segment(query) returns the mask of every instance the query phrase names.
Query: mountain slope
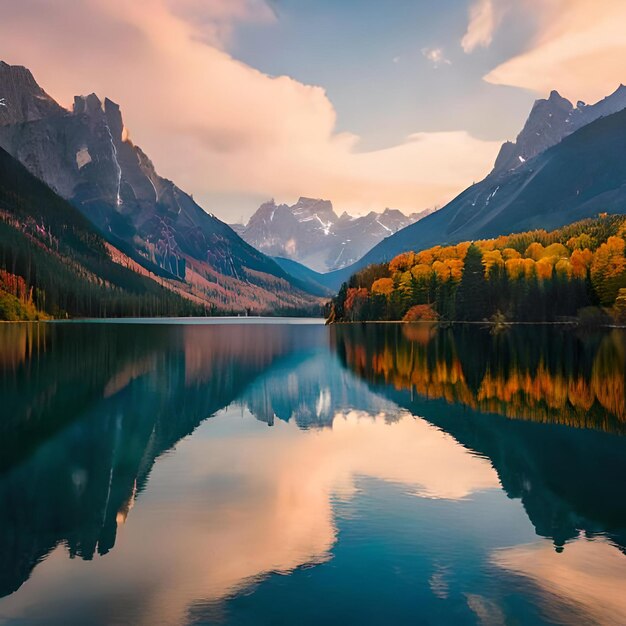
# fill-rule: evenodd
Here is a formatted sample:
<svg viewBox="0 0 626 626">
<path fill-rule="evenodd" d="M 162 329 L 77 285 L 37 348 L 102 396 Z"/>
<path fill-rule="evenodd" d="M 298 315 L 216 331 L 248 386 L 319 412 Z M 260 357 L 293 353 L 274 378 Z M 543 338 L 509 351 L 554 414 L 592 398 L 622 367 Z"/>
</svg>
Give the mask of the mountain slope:
<svg viewBox="0 0 626 626">
<path fill-rule="evenodd" d="M 246 243 L 224 223 L 206 212 L 187 194 L 170 181 L 159 176 L 147 155 L 130 140 L 118 105 L 106 98 L 103 102 L 94 94 L 76 97 L 72 111 L 63 109 L 41 90 L 27 69 L 1 63 L 0 68 L 0 87 L 13 86 L 5 100 L 4 117 L 0 118 L 0 145 L 61 196 L 74 204 L 107 238 L 142 264 L 149 260 L 169 276 L 182 279 L 193 286 L 194 293 L 209 304 L 224 309 L 230 308 L 264 310 L 279 307 L 298 307 L 314 304 L 315 299 L 301 291 L 293 279 L 272 260 Z"/>
<path fill-rule="evenodd" d="M 364 216 L 354 217 L 344 212 L 340 217 L 336 214 L 330 201 L 302 197 L 292 206 L 284 204 L 277 205 L 273 200 L 261 205 L 246 225 L 233 225 L 234 229 L 249 243 L 259 250 L 271 256 L 287 258 L 297 261 L 318 272 L 322 272 L 342 268 L 356 261 L 381 240 L 427 215 L 429 210 L 407 216 L 397 210 L 387 209 L 382 213 L 371 212 Z"/>
<path fill-rule="evenodd" d="M 307 292 L 324 297 L 332 294 L 332 290 L 324 285 L 325 275 L 317 272 L 294 260 L 281 257 L 274 257 L 275 262 L 292 276 L 303 283 L 303 287 Z"/>
<path fill-rule="evenodd" d="M 325 285 L 336 289 L 355 271 L 369 264 L 388 260 L 406 250 L 419 250 L 435 245 L 496 236 L 536 228 L 555 228 L 582 218 L 596 216 L 599 212 L 626 213 L 626 109 L 588 124 L 549 149 L 511 171 L 492 173 L 482 181 L 470 187 L 437 212 L 385 239 L 356 264 L 326 276 Z"/>
<path fill-rule="evenodd" d="M 5 151 L 0 148 L 0 272 L 4 276 L 0 283 L 0 291 L 19 298 L 23 303 L 32 305 L 50 315 L 61 316 L 202 315 L 206 307 L 197 299 L 184 292 L 182 281 L 163 279 L 141 267 L 106 241 L 80 212 L 31 174 Z"/>
</svg>

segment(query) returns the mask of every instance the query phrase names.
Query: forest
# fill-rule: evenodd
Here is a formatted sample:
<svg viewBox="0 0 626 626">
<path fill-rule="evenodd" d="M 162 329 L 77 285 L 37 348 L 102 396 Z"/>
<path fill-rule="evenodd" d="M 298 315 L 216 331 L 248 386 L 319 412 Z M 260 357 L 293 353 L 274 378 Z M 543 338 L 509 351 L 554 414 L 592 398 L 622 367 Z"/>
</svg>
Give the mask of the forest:
<svg viewBox="0 0 626 626">
<path fill-rule="evenodd" d="M 149 268 L 139 267 L 126 257 L 126 266 L 113 260 L 110 245 L 79 211 L 34 177 L 4 152 L 0 150 L 0 320 L 27 320 L 70 317 L 201 315 L 207 314 L 205 306 L 190 300 L 162 285 L 167 281 Z"/>
<path fill-rule="evenodd" d="M 354 275 L 345 283 L 328 307 L 328 322 L 373 321 L 418 321 L 423 320 L 553 322 L 577 318 L 605 322 L 626 323 L 626 216 L 601 214 L 597 218 L 583 220 L 553 231 L 537 230 L 490 239 L 429 248 L 423 251 L 402 253 L 387 263 L 370 265 Z"/>
<path fill-rule="evenodd" d="M 204 308 L 162 287 L 152 280 L 114 262 L 101 249 L 79 251 L 51 235 L 52 247 L 26 231 L 24 226 L 20 229 L 14 227 L 0 215 L 0 320 L 29 320 L 70 317 L 100 317 L 180 315 L 205 314 Z"/>
</svg>

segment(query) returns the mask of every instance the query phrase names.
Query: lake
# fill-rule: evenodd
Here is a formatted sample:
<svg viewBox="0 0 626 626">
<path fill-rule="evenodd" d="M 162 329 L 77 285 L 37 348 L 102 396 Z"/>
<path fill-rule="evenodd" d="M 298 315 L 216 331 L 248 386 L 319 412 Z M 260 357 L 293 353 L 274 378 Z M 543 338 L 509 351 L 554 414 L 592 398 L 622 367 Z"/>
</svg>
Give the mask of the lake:
<svg viewBox="0 0 626 626">
<path fill-rule="evenodd" d="M 222 323 L 153 320 L 149 322 L 0 324 L 0 623 L 84 625 L 155 624 L 626 624 L 626 334 L 621 330 L 587 331 L 548 326 L 515 327 L 496 334 L 474 325 L 441 329 L 425 324 L 322 325 L 305 319 L 299 323 L 234 320 Z"/>
</svg>

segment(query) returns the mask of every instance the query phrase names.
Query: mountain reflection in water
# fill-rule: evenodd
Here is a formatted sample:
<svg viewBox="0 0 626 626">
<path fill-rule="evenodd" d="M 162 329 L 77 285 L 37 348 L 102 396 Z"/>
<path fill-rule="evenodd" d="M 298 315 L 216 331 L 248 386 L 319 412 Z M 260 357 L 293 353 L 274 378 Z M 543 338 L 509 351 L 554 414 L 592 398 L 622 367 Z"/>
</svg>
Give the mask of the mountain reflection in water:
<svg viewBox="0 0 626 626">
<path fill-rule="evenodd" d="M 477 329 L 438 330 L 424 325 L 349 325 L 329 329 L 316 325 L 84 324 L 0 324 L 0 592 L 0 620 L 51 623 L 243 623 L 343 621 L 440 621 L 497 623 L 515 614 L 520 623 L 625 623 L 626 600 L 616 591 L 626 576 L 626 439 L 621 436 L 624 423 L 624 333 L 616 331 L 586 335 L 552 328 L 520 328 L 495 336 Z"/>
</svg>

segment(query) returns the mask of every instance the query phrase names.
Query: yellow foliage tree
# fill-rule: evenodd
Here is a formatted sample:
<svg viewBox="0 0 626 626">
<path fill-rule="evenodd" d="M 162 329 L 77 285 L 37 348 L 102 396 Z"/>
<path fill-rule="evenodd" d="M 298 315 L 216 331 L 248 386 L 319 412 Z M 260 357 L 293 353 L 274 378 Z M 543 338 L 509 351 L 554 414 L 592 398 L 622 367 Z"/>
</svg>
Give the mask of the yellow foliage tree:
<svg viewBox="0 0 626 626">
<path fill-rule="evenodd" d="M 573 273 L 573 269 L 570 260 L 566 258 L 563 258 L 558 260 L 554 267 L 555 270 L 558 276 L 564 277 L 569 279 Z"/>
<path fill-rule="evenodd" d="M 591 279 L 594 287 L 603 305 L 609 305 L 614 302 L 620 289 L 626 286 L 626 259 L 624 255 L 626 243 L 622 238 L 612 236 L 594 252 L 591 268 Z"/>
<path fill-rule="evenodd" d="M 552 258 L 556 260 L 564 258 L 566 259 L 569 258 L 570 254 L 569 250 L 563 245 L 559 243 L 553 243 L 545 248 L 542 253 L 541 258 Z"/>
<path fill-rule="evenodd" d="M 537 242 L 532 242 L 527 248 L 524 255 L 526 258 L 530 258 L 536 261 L 542 258 L 545 248 L 541 243 Z"/>
<path fill-rule="evenodd" d="M 502 256 L 505 261 L 512 259 L 520 259 L 521 255 L 518 251 L 514 249 L 509 247 L 505 247 L 502 251 Z"/>
<path fill-rule="evenodd" d="M 421 279 L 427 279 L 432 273 L 432 269 L 430 265 L 423 263 L 421 263 L 416 265 L 411 269 L 411 273 L 414 278 L 418 280 Z"/>
<path fill-rule="evenodd" d="M 567 242 L 567 247 L 573 251 L 578 250 L 582 250 L 586 248 L 593 248 L 595 245 L 595 241 L 588 233 L 583 233 L 575 237 L 570 238 Z"/>
<path fill-rule="evenodd" d="M 549 258 L 540 258 L 535 264 L 535 269 L 538 279 L 551 279 L 553 272 L 553 264 Z"/>
<path fill-rule="evenodd" d="M 389 296 L 393 292 L 394 286 L 394 281 L 390 278 L 380 278 L 373 283 L 371 290 L 373 294 L 380 295 Z"/>
<path fill-rule="evenodd" d="M 405 271 L 409 270 L 415 264 L 416 260 L 416 254 L 411 251 L 400 254 L 397 256 L 390 262 L 389 266 L 389 270 L 392 274 L 401 271 Z"/>
<path fill-rule="evenodd" d="M 582 249 L 576 248 L 571 255 L 570 260 L 572 267 L 573 276 L 580 278 L 586 277 L 589 269 L 593 260 L 593 253 L 587 248 Z"/>
<path fill-rule="evenodd" d="M 497 268 L 504 267 L 505 264 L 500 250 L 497 249 L 489 251 L 485 251 L 483 254 L 483 264 L 485 268 L 485 276 L 489 277 L 493 270 Z"/>
</svg>

